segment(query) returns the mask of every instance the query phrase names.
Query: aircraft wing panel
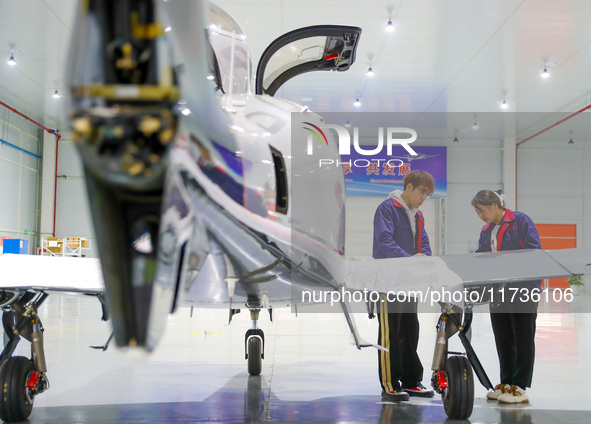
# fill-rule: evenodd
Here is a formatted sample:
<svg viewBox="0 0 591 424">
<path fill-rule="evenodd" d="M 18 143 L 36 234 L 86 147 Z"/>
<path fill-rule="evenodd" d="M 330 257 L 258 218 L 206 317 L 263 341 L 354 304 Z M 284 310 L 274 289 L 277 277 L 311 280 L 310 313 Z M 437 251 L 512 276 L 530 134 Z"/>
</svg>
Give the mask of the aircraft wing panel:
<svg viewBox="0 0 591 424">
<path fill-rule="evenodd" d="M 344 286 L 349 289 L 374 291 L 382 293 L 393 291 L 421 290 L 430 287 L 453 287 L 462 283 L 460 276 L 451 271 L 440 257 L 431 257 L 423 256 L 417 257 L 382 259 L 377 260 L 373 259 L 345 261 L 345 277 Z"/>
<path fill-rule="evenodd" d="M 580 274 L 591 274 L 591 247 L 550 251 L 538 250 L 522 250 L 491 253 L 479 253 L 433 257 L 426 256 L 373 260 L 375 259 L 346 261 L 346 272 L 345 287 L 356 290 L 371 290 L 385 293 L 389 291 L 422 290 L 428 288 L 437 289 L 456 286 L 460 284 L 468 285 L 536 280 L 546 278 L 568 277 Z"/>
<path fill-rule="evenodd" d="M 585 274 L 587 275 L 591 274 L 591 248 L 578 248 L 574 249 L 566 249 L 547 251 L 547 253 L 563 267 L 570 271 L 574 275 L 581 275 Z"/>
<path fill-rule="evenodd" d="M 587 264 L 591 264 L 591 249 L 565 249 L 558 257 L 572 259 L 559 261 L 555 255 L 560 251 L 528 250 L 530 249 L 489 253 L 478 253 L 463 255 L 450 255 L 441 257 L 451 271 L 459 275 L 465 284 L 536 280 L 546 278 L 569 277 L 577 273 L 584 274 Z"/>
<path fill-rule="evenodd" d="M 4 254 L 0 256 L 0 288 L 11 288 L 45 290 L 64 291 L 87 293 L 101 293 L 105 291 L 102 273 L 99 260 L 94 258 L 60 257 Z"/>
</svg>

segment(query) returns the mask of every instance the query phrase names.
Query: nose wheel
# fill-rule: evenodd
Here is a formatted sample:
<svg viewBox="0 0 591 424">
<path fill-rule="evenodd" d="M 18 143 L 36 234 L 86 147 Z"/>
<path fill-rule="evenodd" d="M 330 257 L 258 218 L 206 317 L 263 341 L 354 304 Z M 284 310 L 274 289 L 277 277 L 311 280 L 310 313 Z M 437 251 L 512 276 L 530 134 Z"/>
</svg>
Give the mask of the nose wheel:
<svg viewBox="0 0 591 424">
<path fill-rule="evenodd" d="M 259 313 L 259 309 L 254 310 L 250 310 L 252 322 L 252 328 L 247 331 L 245 335 L 245 359 L 247 359 L 247 367 L 249 375 L 256 376 L 260 375 L 262 370 L 262 361 L 264 358 L 264 335 L 263 330 L 257 328 L 257 324 Z"/>
<path fill-rule="evenodd" d="M 249 375 L 256 376 L 260 375 L 262 368 L 262 339 L 258 336 L 255 335 L 250 337 L 247 342 L 247 363 L 248 371 Z"/>
</svg>

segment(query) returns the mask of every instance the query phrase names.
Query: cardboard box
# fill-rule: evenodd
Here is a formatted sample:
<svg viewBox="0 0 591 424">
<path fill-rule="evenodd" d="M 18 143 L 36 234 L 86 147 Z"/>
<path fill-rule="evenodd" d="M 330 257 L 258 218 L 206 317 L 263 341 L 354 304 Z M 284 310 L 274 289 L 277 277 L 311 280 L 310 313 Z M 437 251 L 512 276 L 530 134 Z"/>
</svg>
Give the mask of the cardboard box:
<svg viewBox="0 0 591 424">
<path fill-rule="evenodd" d="M 55 237 L 47 237 L 46 242 L 46 246 L 44 246 L 47 250 L 53 253 L 57 253 L 61 254 L 63 250 L 63 243 L 59 238 Z"/>
<path fill-rule="evenodd" d="M 88 242 L 87 238 L 71 237 L 67 238 L 68 247 L 72 249 L 81 248 L 88 248 Z"/>
</svg>

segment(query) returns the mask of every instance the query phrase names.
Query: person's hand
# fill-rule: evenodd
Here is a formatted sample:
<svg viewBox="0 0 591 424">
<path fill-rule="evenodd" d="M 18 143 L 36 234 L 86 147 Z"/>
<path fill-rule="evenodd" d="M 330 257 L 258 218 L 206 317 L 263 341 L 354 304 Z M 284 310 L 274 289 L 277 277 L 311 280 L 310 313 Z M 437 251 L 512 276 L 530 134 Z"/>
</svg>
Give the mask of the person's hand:
<svg viewBox="0 0 591 424">
<path fill-rule="evenodd" d="M 418 253 L 414 255 L 412 256 L 426 256 L 426 255 L 422 253 Z"/>
</svg>

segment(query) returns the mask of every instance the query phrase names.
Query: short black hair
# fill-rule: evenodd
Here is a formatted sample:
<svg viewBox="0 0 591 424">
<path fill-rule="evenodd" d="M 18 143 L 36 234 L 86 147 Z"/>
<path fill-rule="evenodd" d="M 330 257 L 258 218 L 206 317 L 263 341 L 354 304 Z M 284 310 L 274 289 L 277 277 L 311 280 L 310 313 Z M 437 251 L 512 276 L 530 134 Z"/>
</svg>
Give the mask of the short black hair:
<svg viewBox="0 0 591 424">
<path fill-rule="evenodd" d="M 407 185 L 411 183 L 414 187 L 418 187 L 421 185 L 425 186 L 430 193 L 434 193 L 434 181 L 432 176 L 428 172 L 419 170 L 414 170 L 405 176 L 403 180 L 404 189 L 406 190 Z"/>
</svg>

